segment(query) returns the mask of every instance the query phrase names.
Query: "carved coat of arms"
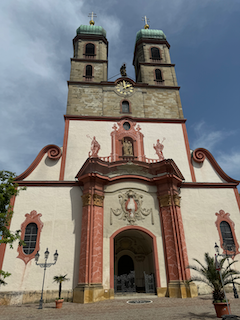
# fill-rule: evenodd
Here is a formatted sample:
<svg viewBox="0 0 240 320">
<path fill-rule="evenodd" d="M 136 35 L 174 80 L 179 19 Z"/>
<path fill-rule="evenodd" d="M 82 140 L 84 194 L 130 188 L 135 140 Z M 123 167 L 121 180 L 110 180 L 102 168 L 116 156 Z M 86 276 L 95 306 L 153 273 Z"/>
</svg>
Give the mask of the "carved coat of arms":
<svg viewBox="0 0 240 320">
<path fill-rule="evenodd" d="M 132 190 L 128 190 L 127 192 L 118 196 L 120 205 L 121 205 L 121 209 L 115 209 L 115 210 L 111 208 L 111 215 L 112 213 L 116 216 L 119 216 L 119 220 L 127 220 L 130 224 L 134 224 L 138 220 L 143 220 L 145 216 L 147 216 L 152 213 L 152 209 L 143 209 L 142 207 L 143 199 L 142 201 L 143 196 L 138 194 Z"/>
</svg>

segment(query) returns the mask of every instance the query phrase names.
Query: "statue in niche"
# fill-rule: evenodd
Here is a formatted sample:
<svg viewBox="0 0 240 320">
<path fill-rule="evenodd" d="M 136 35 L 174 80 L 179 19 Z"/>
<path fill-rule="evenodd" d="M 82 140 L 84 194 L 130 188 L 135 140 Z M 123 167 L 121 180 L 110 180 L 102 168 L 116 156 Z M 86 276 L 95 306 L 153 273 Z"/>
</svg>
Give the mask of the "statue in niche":
<svg viewBox="0 0 240 320">
<path fill-rule="evenodd" d="M 162 151 L 164 147 L 163 144 L 162 144 L 165 139 L 164 137 L 161 143 L 160 142 L 158 138 L 157 141 L 156 145 L 153 144 L 153 148 L 155 149 L 156 153 L 158 156 L 160 161 L 164 160 L 164 157 Z"/>
<path fill-rule="evenodd" d="M 133 148 L 132 143 L 128 140 L 126 140 L 122 139 L 123 151 L 123 156 L 133 156 Z"/>
<path fill-rule="evenodd" d="M 91 143 L 91 150 L 88 155 L 88 156 L 92 158 L 94 157 L 98 157 L 98 153 L 100 149 L 100 145 L 97 141 L 95 137 L 96 136 L 94 136 Z M 87 137 L 89 137 L 91 140 L 91 138 L 88 134 Z"/>
<path fill-rule="evenodd" d="M 121 66 L 120 70 L 121 76 L 127 76 L 126 69 L 126 64 L 125 63 Z"/>
</svg>

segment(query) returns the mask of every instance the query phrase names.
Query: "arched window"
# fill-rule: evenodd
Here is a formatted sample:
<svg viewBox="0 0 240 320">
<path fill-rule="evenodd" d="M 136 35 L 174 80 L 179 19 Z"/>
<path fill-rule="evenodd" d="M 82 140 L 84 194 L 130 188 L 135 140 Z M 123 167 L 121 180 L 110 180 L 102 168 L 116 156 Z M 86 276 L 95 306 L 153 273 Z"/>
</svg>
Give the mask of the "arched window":
<svg viewBox="0 0 240 320">
<path fill-rule="evenodd" d="M 87 65 L 86 67 L 86 71 L 85 76 L 88 77 L 92 77 L 92 66 L 91 65 Z"/>
<path fill-rule="evenodd" d="M 122 113 L 130 113 L 130 109 L 129 102 L 125 100 L 123 101 L 122 102 L 122 111 L 121 109 Z"/>
<path fill-rule="evenodd" d="M 160 60 L 161 59 L 160 54 L 160 50 L 158 48 L 154 47 L 152 48 L 151 49 L 151 59 L 156 60 Z"/>
<path fill-rule="evenodd" d="M 232 254 L 234 255 L 239 254 L 239 246 L 235 231 L 235 227 L 234 223 L 230 218 L 230 214 L 225 212 L 224 210 L 219 210 L 221 211 L 214 213 L 217 217 L 217 219 L 215 223 L 218 230 L 220 241 L 220 245 L 223 250 L 223 253 Z"/>
<path fill-rule="evenodd" d="M 162 73 L 160 69 L 155 69 L 155 80 L 158 81 L 163 81 L 162 77 Z"/>
<path fill-rule="evenodd" d="M 95 52 L 95 45 L 91 43 L 88 43 L 85 48 L 85 56 L 94 56 Z"/>
<path fill-rule="evenodd" d="M 228 222 L 224 221 L 223 220 L 220 224 L 220 228 L 222 236 L 223 242 L 223 243 L 227 248 L 227 250 L 232 251 L 233 246 L 235 246 L 234 239 L 232 233 L 231 228 Z"/>
<path fill-rule="evenodd" d="M 23 252 L 28 255 L 32 253 L 35 250 L 37 238 L 38 228 L 36 224 L 34 223 L 30 223 L 26 226 L 24 240 L 25 244 L 23 247 Z"/>
</svg>

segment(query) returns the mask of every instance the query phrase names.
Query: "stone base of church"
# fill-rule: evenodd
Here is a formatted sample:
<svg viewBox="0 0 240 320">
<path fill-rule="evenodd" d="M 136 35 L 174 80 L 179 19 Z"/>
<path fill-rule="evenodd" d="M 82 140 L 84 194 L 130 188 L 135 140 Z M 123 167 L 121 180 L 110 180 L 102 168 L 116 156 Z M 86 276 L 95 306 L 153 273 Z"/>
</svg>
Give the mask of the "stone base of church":
<svg viewBox="0 0 240 320">
<path fill-rule="evenodd" d="M 157 296 L 160 297 L 166 297 L 167 295 L 167 287 L 157 287 L 156 290 L 157 292 Z"/>
<path fill-rule="evenodd" d="M 73 302 L 76 303 L 90 303 L 104 300 L 109 299 L 114 299 L 114 289 L 103 289 L 103 286 L 100 284 L 93 284 L 89 285 L 83 284 L 79 284 L 73 291 Z"/>
<path fill-rule="evenodd" d="M 193 282 L 188 283 L 187 281 L 170 281 L 168 285 L 168 292 L 167 296 L 168 296 L 171 298 L 191 298 L 196 297 L 198 296 L 198 292 L 197 287 Z"/>
<path fill-rule="evenodd" d="M 18 305 L 28 303 L 38 303 L 41 297 L 41 290 L 37 290 L 39 291 L 22 291 L 16 292 L 12 291 L 0 292 L 0 305 Z M 45 290 L 43 293 L 43 297 L 44 303 L 55 301 L 58 296 L 58 290 Z M 73 297 L 73 293 L 72 290 L 62 290 L 61 295 L 64 300 L 70 302 L 72 302 Z"/>
</svg>

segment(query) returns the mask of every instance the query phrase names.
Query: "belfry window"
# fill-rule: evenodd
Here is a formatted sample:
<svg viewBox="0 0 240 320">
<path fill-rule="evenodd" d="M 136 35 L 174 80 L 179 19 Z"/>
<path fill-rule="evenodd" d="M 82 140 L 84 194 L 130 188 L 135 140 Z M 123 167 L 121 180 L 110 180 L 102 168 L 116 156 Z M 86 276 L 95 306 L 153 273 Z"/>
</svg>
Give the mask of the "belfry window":
<svg viewBox="0 0 240 320">
<path fill-rule="evenodd" d="M 223 242 L 223 243 L 227 248 L 227 250 L 232 251 L 233 246 L 235 246 L 234 239 L 232 233 L 231 228 L 228 222 L 224 221 L 223 220 L 220 224 L 220 228 L 222 236 Z"/>
<path fill-rule="evenodd" d="M 162 74 L 162 73 L 160 69 L 156 69 L 155 72 L 155 80 L 158 81 L 163 81 Z"/>
<path fill-rule="evenodd" d="M 155 69 L 155 79 L 153 79 L 157 82 L 163 82 L 162 71 L 159 69 Z"/>
<path fill-rule="evenodd" d="M 129 102 L 125 100 L 123 101 L 122 102 L 122 108 L 121 109 L 122 113 L 130 113 L 130 109 Z"/>
<path fill-rule="evenodd" d="M 35 223 L 31 223 L 26 226 L 24 240 L 25 245 L 23 247 L 23 252 L 28 255 L 32 253 L 35 250 L 37 238 L 38 228 L 36 224 Z"/>
<path fill-rule="evenodd" d="M 160 54 L 160 50 L 158 48 L 154 47 L 152 48 L 151 49 L 151 59 L 156 60 L 160 60 L 161 58 Z"/>
<path fill-rule="evenodd" d="M 91 43 L 89 43 L 86 45 L 85 52 L 85 56 L 94 56 L 95 52 L 95 45 Z"/>
<path fill-rule="evenodd" d="M 85 76 L 88 77 L 92 77 L 92 66 L 91 65 L 87 65 L 86 67 L 86 71 Z"/>
</svg>

